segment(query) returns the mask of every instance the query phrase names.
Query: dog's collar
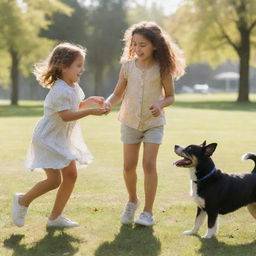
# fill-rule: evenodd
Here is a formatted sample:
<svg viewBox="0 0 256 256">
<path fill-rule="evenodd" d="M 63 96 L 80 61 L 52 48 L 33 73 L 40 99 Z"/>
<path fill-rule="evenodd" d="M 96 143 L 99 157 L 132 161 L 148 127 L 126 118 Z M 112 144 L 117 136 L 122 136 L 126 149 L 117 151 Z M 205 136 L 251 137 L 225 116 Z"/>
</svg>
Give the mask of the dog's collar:
<svg viewBox="0 0 256 256">
<path fill-rule="evenodd" d="M 214 167 L 207 175 L 200 179 L 196 181 L 193 182 L 197 183 L 200 182 L 206 179 L 212 175 L 216 170 L 216 167 Z"/>
</svg>

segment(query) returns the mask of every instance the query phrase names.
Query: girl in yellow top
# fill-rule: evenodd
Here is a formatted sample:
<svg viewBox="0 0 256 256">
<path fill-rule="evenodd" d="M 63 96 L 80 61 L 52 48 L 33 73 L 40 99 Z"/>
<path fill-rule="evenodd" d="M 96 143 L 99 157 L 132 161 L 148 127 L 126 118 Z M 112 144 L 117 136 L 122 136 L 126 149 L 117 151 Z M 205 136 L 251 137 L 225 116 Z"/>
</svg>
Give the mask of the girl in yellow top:
<svg viewBox="0 0 256 256">
<path fill-rule="evenodd" d="M 119 119 L 121 122 L 121 139 L 123 143 L 124 169 L 124 178 L 129 197 L 121 218 L 121 224 L 128 224 L 133 223 L 135 212 L 139 205 L 136 188 L 137 178 L 136 169 L 138 161 L 141 142 L 143 142 L 143 161 L 144 177 L 145 205 L 143 211 L 135 221 L 135 223 L 147 226 L 154 225 L 153 208 L 157 186 L 157 177 L 156 162 L 159 146 L 161 144 L 163 135 L 163 127 L 165 120 L 163 108 L 174 103 L 174 88 L 172 78 L 182 76 L 184 72 L 184 64 L 182 52 L 170 39 L 166 33 L 154 22 L 140 22 L 127 29 L 124 36 L 125 46 L 121 60 L 122 65 L 118 82 L 113 92 L 106 101 L 106 106 L 110 109 L 122 99 L 122 103 L 119 115 Z"/>
</svg>

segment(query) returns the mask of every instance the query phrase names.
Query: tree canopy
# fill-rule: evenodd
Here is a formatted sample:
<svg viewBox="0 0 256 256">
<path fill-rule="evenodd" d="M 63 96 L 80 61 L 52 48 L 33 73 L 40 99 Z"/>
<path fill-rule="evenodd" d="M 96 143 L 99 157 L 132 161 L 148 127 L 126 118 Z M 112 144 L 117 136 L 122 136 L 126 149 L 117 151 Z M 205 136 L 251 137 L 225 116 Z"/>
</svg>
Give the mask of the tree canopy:
<svg viewBox="0 0 256 256">
<path fill-rule="evenodd" d="M 53 42 L 46 38 L 41 37 L 40 34 L 41 29 L 46 28 L 51 22 L 49 18 L 54 12 L 62 12 L 68 15 L 72 10 L 64 4 L 57 0 L 53 1 L 49 0 L 39 0 L 35 1 L 31 0 L 25 0 L 21 1 L 13 0 L 2 0 L 0 3 L 0 45 L 1 51 L 9 52 L 9 58 L 5 57 L 9 62 L 11 70 L 11 74 L 10 78 L 12 87 L 12 93 L 11 98 L 12 104 L 17 104 L 18 98 L 18 84 L 19 72 L 22 72 L 22 74 L 27 75 L 31 64 L 35 61 L 45 56 L 45 52 L 49 50 L 52 46 Z M 10 68 L 7 65 L 6 68 Z"/>
<path fill-rule="evenodd" d="M 185 50 L 188 61 L 192 62 L 207 61 L 214 65 L 220 64 L 227 59 L 239 60 L 240 66 L 240 75 L 238 101 L 245 102 L 249 101 L 249 65 L 255 63 L 255 59 L 251 58 L 252 54 L 255 50 L 256 36 L 256 0 L 207 0 L 203 1 L 195 0 L 187 0 L 185 4 L 179 8 L 179 9 L 174 15 L 170 17 L 167 23 L 168 30 L 177 40 Z"/>
</svg>

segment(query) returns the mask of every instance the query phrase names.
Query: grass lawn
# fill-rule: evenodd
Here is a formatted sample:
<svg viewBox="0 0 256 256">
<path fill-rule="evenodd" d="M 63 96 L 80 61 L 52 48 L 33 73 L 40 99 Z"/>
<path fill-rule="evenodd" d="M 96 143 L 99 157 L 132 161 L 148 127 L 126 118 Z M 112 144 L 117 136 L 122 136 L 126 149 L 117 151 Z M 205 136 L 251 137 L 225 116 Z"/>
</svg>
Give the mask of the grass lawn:
<svg viewBox="0 0 256 256">
<path fill-rule="evenodd" d="M 204 141 L 218 143 L 217 149 L 213 156 L 216 166 L 226 172 L 250 172 L 253 166 L 251 161 L 240 161 L 241 155 L 247 152 L 256 152 L 256 140 L 255 136 L 256 118 L 256 94 L 251 97 L 253 104 L 235 104 L 236 95 L 231 94 L 197 95 L 178 95 L 175 105 L 166 109 L 167 122 L 163 144 L 160 148 L 158 160 L 159 183 L 155 207 L 155 216 L 157 220 L 157 224 L 151 228 L 131 226 L 120 226 L 119 217 L 127 198 L 122 176 L 122 145 L 120 141 L 119 123 L 117 119 L 117 111 L 113 111 L 109 116 L 84 118 L 81 123 L 85 141 L 96 159 L 86 168 L 79 170 L 79 177 L 74 191 L 65 211 L 66 216 L 80 223 L 80 227 L 68 230 L 46 230 L 45 226 L 47 218 L 53 204 L 56 191 L 51 192 L 39 198 L 31 204 L 24 228 L 18 228 L 11 223 L 10 212 L 12 205 L 12 197 L 15 192 L 25 192 L 38 181 L 44 178 L 44 171 L 30 172 L 23 167 L 23 163 L 34 126 L 42 114 L 42 102 L 21 102 L 19 107 L 0 105 L 0 140 L 2 148 L 0 156 L 0 255 L 7 256 L 55 256 L 59 255 L 104 256 L 185 256 L 203 255 L 226 256 L 247 256 L 255 255 L 256 249 L 256 222 L 247 211 L 243 208 L 231 214 L 220 217 L 220 229 L 216 238 L 205 240 L 200 238 L 206 231 L 206 224 L 200 230 L 198 236 L 185 236 L 181 233 L 193 226 L 196 208 L 189 195 L 189 177 L 188 170 L 175 167 L 171 163 L 178 159 L 172 150 L 175 144 L 185 145 L 193 143 L 198 144 Z M 140 160 L 138 168 L 138 191 L 142 204 L 139 210 L 143 208 L 143 173 Z"/>
</svg>

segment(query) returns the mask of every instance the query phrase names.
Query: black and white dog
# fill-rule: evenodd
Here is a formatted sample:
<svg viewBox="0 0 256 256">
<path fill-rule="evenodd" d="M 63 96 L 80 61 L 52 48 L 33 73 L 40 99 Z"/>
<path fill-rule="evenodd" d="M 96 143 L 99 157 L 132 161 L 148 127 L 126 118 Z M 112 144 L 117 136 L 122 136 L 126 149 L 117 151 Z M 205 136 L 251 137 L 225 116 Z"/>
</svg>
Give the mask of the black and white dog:
<svg viewBox="0 0 256 256">
<path fill-rule="evenodd" d="M 176 144 L 174 150 L 177 155 L 183 158 L 173 163 L 178 167 L 190 168 L 191 184 L 191 195 L 196 203 L 197 205 L 197 212 L 194 226 L 192 230 L 185 231 L 184 234 L 189 235 L 197 233 L 207 214 L 208 220 L 208 231 L 202 238 L 210 238 L 217 233 L 217 220 L 218 214 L 226 214 L 234 211 L 245 205 L 254 218 L 256 218 L 256 155 L 251 153 L 245 154 L 242 158 L 243 160 L 250 159 L 254 161 L 255 165 L 251 173 L 239 174 L 227 174 L 220 171 L 215 165 L 211 157 L 217 146 L 217 143 L 212 143 L 206 146 L 206 141 L 200 145 L 190 145 L 184 148 Z"/>
</svg>

